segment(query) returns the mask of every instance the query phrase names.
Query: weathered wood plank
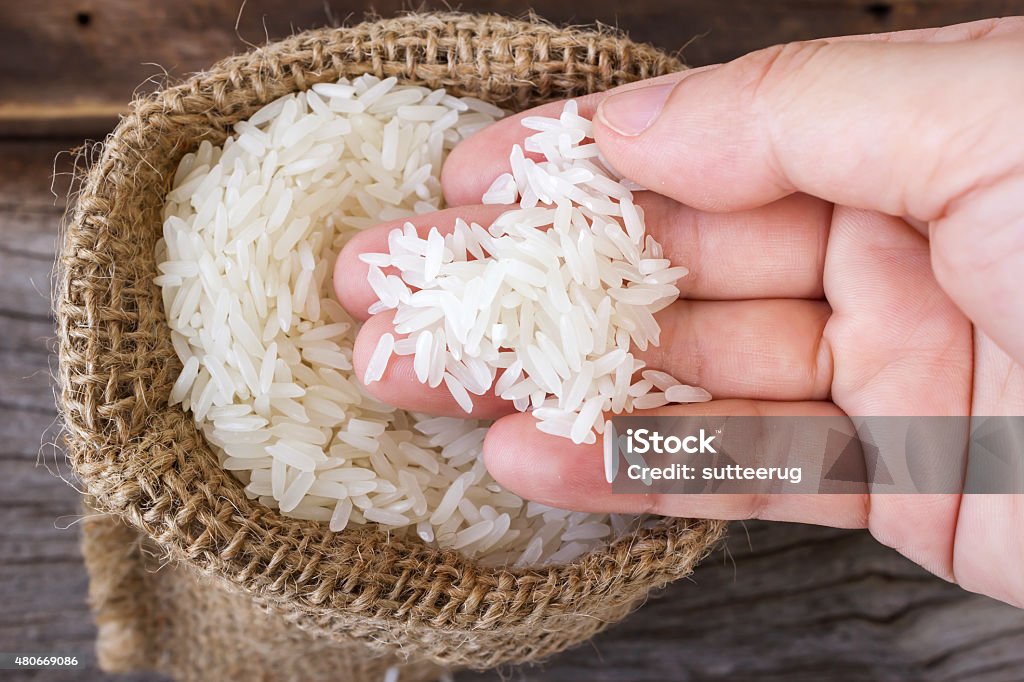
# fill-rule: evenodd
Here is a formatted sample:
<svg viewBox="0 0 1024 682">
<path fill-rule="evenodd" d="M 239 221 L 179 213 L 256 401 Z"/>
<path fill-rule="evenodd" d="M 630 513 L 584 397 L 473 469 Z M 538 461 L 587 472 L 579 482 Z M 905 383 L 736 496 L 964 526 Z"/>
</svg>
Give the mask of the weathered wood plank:
<svg viewBox="0 0 1024 682">
<path fill-rule="evenodd" d="M 0 245 L 0 253 L 7 257 L 14 257 L 38 260 L 44 268 L 52 265 L 57 248 L 57 227 L 60 223 L 61 213 L 54 207 L 26 207 L 16 205 L 0 208 L 0 232 L 3 236 Z"/>
<path fill-rule="evenodd" d="M 0 377 L 0 602 L 0 651 L 59 651 L 83 656 L 86 677 L 98 678 L 92 651 L 95 633 L 85 600 L 87 581 L 78 546 L 78 533 L 74 527 L 66 528 L 79 512 L 77 492 L 57 476 L 71 477 L 62 453 L 51 444 L 57 437 L 56 416 L 49 374 L 49 340 L 54 334 L 49 302 L 50 278 L 61 208 L 49 190 L 56 152 L 71 145 L 67 140 L 42 143 L 5 143 L 0 149 Z M 57 670 L 3 674 L 14 679 L 56 679 Z"/>
<path fill-rule="evenodd" d="M 0 443 L 0 460 L 17 460 L 23 465 L 32 465 L 39 459 L 49 466 L 58 460 L 58 453 L 51 447 L 44 447 L 44 443 L 53 443 L 56 439 L 56 411 L 52 404 L 49 411 L 30 411 L 0 406 L 0 423 L 2 427 Z"/>
<path fill-rule="evenodd" d="M 78 492 L 41 466 L 34 466 L 35 455 L 13 458 L 0 454 L 0 604 L 0 652 L 56 653 L 79 656 L 83 666 L 72 674 L 75 680 L 105 680 L 110 678 L 96 668 L 94 649 L 95 629 L 86 602 L 87 578 L 81 558 L 77 528 L 73 524 L 80 512 Z M 4 680 L 70 680 L 68 671 L 4 671 Z M 18 414 L 0 410 L 0 436 L 6 442 L 10 436 L 16 441 L 22 440 L 21 433 L 9 426 L 19 420 Z M 36 427 L 43 426 L 28 416 L 25 421 Z M 152 679 L 148 676 L 133 679 Z"/>
<path fill-rule="evenodd" d="M 58 216 L 63 212 L 64 200 L 70 185 L 69 178 L 74 165 L 74 156 L 70 151 L 82 146 L 82 139 L 75 137 L 55 137 L 44 140 L 2 140 L 3 152 L 0 156 L 0 206 L 3 210 L 25 213 L 52 213 Z M 0 71 L 0 84 L 7 75 Z M 48 238 L 53 236 L 45 233 L 39 236 Z M 56 180 L 51 180 L 56 174 Z"/>
<path fill-rule="evenodd" d="M 74 141 L 53 140 L 43 143 L 7 142 L 0 157 L 0 311 L 0 406 L 22 405 L 46 412 L 53 412 L 52 397 L 40 403 L 33 396 L 47 396 L 49 364 L 54 328 L 50 299 L 52 285 L 51 276 L 57 248 L 58 235 L 71 165 L 71 155 L 58 153 L 73 146 Z M 60 174 L 51 191 L 51 178 L 55 169 Z"/>
<path fill-rule="evenodd" d="M 50 274 L 53 266 L 49 261 L 13 249 L 0 251 L 0 271 L 8 275 L 0 279 L 0 311 L 13 319 L 28 320 L 50 320 Z"/>
<path fill-rule="evenodd" d="M 596 638 L 592 646 L 582 647 L 554 659 L 542 670 L 528 671 L 521 680 L 708 680 L 717 679 L 808 680 L 927 680 L 968 679 L 970 670 L 990 665 L 1000 670 L 991 679 L 1016 679 L 1023 655 L 1017 651 L 985 647 L 1004 633 L 1015 633 L 1022 620 L 1017 610 L 960 592 L 879 548 L 866 534 L 805 527 L 749 523 L 750 546 L 737 528 L 729 541 L 734 566 L 715 556 L 698 569 L 691 584 L 675 584 L 622 625 Z M 935 658 L 928 650 L 957 653 L 958 660 Z M 497 680 L 496 674 L 460 677 L 465 680 Z M 970 612 L 972 628 L 959 625 Z"/>
<path fill-rule="evenodd" d="M 109 130 L 134 90 L 148 90 L 167 73 L 176 78 L 204 68 L 216 60 L 299 29 L 358 21 L 370 7 L 385 17 L 412 6 L 407 0 L 332 0 L 301 4 L 286 0 L 219 0 L 149 3 L 121 0 L 83 3 L 79 0 L 50 0 L 46 2 L 9 2 L 0 4 L 0 134 L 50 134 L 57 132 L 97 136 Z M 770 44 L 808 38 L 930 26 L 1024 12 L 1023 0 L 852 0 L 739 0 L 725 4 L 716 0 L 683 0 L 667 3 L 660 0 L 563 0 L 557 3 L 528 3 L 521 0 L 470 0 L 455 4 L 466 11 L 490 11 L 519 16 L 532 7 L 555 23 L 586 23 L 598 21 L 625 29 L 635 38 L 681 54 L 694 65 L 723 61 Z M 414 3 L 427 9 L 443 9 L 451 4 L 440 0 Z"/>
</svg>

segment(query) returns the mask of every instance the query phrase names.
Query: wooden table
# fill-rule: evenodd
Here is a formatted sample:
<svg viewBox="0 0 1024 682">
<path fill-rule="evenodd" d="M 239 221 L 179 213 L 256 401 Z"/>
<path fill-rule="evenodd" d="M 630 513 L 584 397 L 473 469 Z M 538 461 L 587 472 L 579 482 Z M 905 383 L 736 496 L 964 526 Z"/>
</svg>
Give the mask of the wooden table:
<svg viewBox="0 0 1024 682">
<path fill-rule="evenodd" d="M 95 632 L 85 602 L 86 582 L 74 525 L 77 501 L 57 439 L 51 378 L 53 321 L 49 301 L 50 275 L 71 162 L 65 151 L 108 132 L 136 86 L 147 78 L 184 75 L 249 44 L 285 35 L 291 29 L 358 19 L 365 5 L 352 1 L 249 0 L 239 17 L 239 1 L 216 0 L 143 3 L 130 0 L 53 0 L 0 4 L 0 651 L 77 653 L 88 665 L 76 674 L 46 671 L 0 674 L 0 679 L 94 681 L 108 678 L 95 667 L 92 645 Z M 543 667 L 510 671 L 512 679 L 566 681 L 761 680 L 1018 680 L 1024 677 L 1024 612 L 950 586 L 873 541 L 868 534 L 796 525 L 735 524 L 726 550 L 709 558 L 693 578 L 654 596 L 641 612 L 590 643 L 554 658 Z M 681 53 L 692 64 L 712 63 L 776 42 L 826 35 L 909 28 L 1024 12 L 1024 2 L 985 0 L 892 0 L 886 3 L 845 0 L 665 0 L 568 0 L 535 7 L 554 22 L 598 20 L 627 29 L 635 37 Z M 513 0 L 475 0 L 463 7 L 520 14 L 526 6 Z M 385 16 L 402 7 L 400 0 L 378 0 L 373 6 Z M 501 680 L 495 672 L 459 675 L 460 680 Z"/>
</svg>

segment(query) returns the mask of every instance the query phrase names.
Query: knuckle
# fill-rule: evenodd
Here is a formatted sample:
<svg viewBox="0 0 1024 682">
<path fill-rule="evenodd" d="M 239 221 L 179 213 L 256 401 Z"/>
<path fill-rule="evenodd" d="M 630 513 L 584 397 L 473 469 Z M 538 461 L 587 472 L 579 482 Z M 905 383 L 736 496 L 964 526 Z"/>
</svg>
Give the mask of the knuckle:
<svg viewBox="0 0 1024 682">
<path fill-rule="evenodd" d="M 987 37 L 1000 30 L 1013 25 L 1011 22 L 1020 21 L 1020 17 L 1010 17 L 1008 18 L 988 18 L 980 20 L 969 25 L 967 35 L 968 40 L 979 40 Z"/>
<path fill-rule="evenodd" d="M 766 494 L 762 493 L 749 494 L 742 517 L 746 520 L 751 520 L 764 519 L 768 518 L 766 511 L 769 504 L 769 500 Z"/>
<path fill-rule="evenodd" d="M 741 88 L 747 97 L 754 103 L 778 93 L 795 78 L 799 77 L 805 70 L 828 45 L 824 42 L 816 42 L 796 42 L 779 45 L 757 51 L 737 60 L 736 67 L 740 73 Z"/>
<path fill-rule="evenodd" d="M 809 65 L 816 61 L 828 44 L 820 41 L 789 43 L 768 48 L 739 59 L 735 64 L 738 74 L 737 82 L 738 86 L 737 95 L 740 108 L 749 112 L 756 120 L 760 121 L 767 149 L 766 160 L 772 177 L 779 178 L 780 189 L 786 189 L 789 183 L 787 170 L 778 152 L 780 142 L 773 121 L 779 120 L 780 113 L 789 110 L 800 111 L 800 99 L 805 96 L 808 83 L 813 82 L 813 75 L 808 75 Z"/>
</svg>

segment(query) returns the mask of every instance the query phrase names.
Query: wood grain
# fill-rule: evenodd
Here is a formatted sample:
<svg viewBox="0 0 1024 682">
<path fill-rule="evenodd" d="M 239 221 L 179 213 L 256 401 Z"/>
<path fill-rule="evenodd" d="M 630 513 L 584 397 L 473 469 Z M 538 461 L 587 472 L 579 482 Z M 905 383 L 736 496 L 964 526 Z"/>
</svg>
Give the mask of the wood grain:
<svg viewBox="0 0 1024 682">
<path fill-rule="evenodd" d="M 692 577 L 653 596 L 640 612 L 590 642 L 551 659 L 545 665 L 457 675 L 460 682 L 495 682 L 506 679 L 542 682 L 638 682 L 736 680 L 976 680 L 1006 682 L 1020 679 L 1024 663 L 1024 612 L 964 591 L 935 578 L 863 533 L 799 525 L 751 523 L 734 525 L 726 550 L 711 556 Z M 59 652 L 80 655 L 86 666 L 72 675 L 58 671 L 7 672 L 2 679 L 36 681 L 130 679 L 108 677 L 97 669 L 92 649 L 95 633 L 85 601 L 87 581 L 77 547 L 78 498 L 62 455 L 53 445 L 55 413 L 49 379 L 48 338 L 52 330 L 45 293 L 61 213 L 48 187 L 55 154 L 76 142 L 67 140 L 0 142 L 0 247 L 0 341 L 0 605 L 0 651 Z M 65 173 L 69 160 L 64 155 L 56 169 Z"/>
<path fill-rule="evenodd" d="M 675 52 L 694 65 L 721 62 L 767 45 L 801 39 L 932 26 L 1010 14 L 1024 14 L 1024 0 L 735 0 L 726 3 L 719 0 L 630 0 L 566 0 L 530 3 L 519 0 L 468 0 L 456 4 L 437 0 L 412 3 L 408 0 L 327 0 L 306 3 L 289 0 L 194 0 L 177 2 L 138 2 L 134 0 L 48 0 L 44 2 L 0 2 L 0 136 L 68 134 L 97 137 L 109 131 L 134 91 L 149 91 L 167 75 L 177 78 L 202 69 L 223 57 L 301 29 L 360 21 L 369 6 L 385 17 L 412 6 L 434 9 L 456 6 L 467 11 L 490 11 L 519 16 L 531 8 L 555 23 L 589 23 L 598 21 L 627 30 L 633 38 Z"/>
</svg>

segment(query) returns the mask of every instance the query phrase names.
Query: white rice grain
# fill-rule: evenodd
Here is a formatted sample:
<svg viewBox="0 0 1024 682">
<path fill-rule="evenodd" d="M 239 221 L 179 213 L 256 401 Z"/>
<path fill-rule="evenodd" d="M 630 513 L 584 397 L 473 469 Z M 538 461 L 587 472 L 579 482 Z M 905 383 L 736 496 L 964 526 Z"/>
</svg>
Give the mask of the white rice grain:
<svg viewBox="0 0 1024 682">
<path fill-rule="evenodd" d="M 368 361 L 364 376 L 364 383 L 368 385 L 379 380 L 383 375 L 394 348 L 395 340 L 393 335 L 389 333 L 385 333 L 379 339 L 374 351 Z"/>
</svg>

